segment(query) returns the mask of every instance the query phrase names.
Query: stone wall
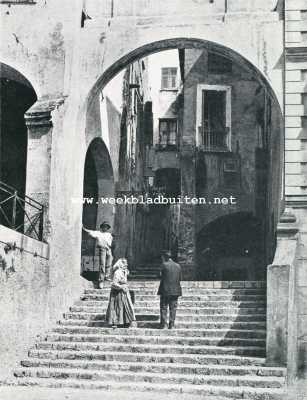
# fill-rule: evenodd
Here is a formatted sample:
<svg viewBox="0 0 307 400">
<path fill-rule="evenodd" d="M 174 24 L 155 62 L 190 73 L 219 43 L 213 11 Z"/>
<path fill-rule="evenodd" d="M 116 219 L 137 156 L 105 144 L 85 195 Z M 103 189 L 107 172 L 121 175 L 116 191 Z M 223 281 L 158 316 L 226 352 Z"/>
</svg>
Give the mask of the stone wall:
<svg viewBox="0 0 307 400">
<path fill-rule="evenodd" d="M 50 319 L 49 296 L 50 283 L 49 276 L 49 246 L 4 227 L 0 225 L 0 257 L 1 261 L 0 272 L 0 283 L 1 287 L 0 294 L 1 323 L 0 338 L 0 352 L 1 356 L 0 371 L 0 380 L 11 377 L 11 370 L 23 356 L 26 356 L 28 348 L 34 343 L 37 335 L 43 334 L 54 324 L 54 320 Z M 4 250 L 5 245 L 3 242 L 15 243 L 17 247 L 6 254 Z M 57 302 L 57 307 L 61 308 L 59 296 Z"/>
<path fill-rule="evenodd" d="M 297 319 L 298 323 L 297 327 L 298 347 L 298 365 L 299 373 L 306 376 L 307 370 L 307 245 L 306 247 L 307 239 L 307 214 L 305 210 L 292 209 L 297 217 L 300 228 L 300 243 L 297 264 L 297 272 L 296 289 L 298 309 L 297 310 Z"/>
<path fill-rule="evenodd" d="M 265 117 L 265 94 L 263 88 L 256 78 L 252 71 L 243 65 L 232 63 L 232 72 L 226 73 L 208 73 L 208 53 L 197 50 L 186 50 L 186 61 L 185 65 L 186 73 L 184 88 L 184 104 L 187 109 L 184 124 L 185 135 L 190 137 L 191 142 L 197 135 L 197 86 L 201 84 L 227 86 L 231 88 L 231 149 L 233 156 L 240 159 L 238 186 L 231 189 L 227 188 L 220 175 L 219 164 L 220 160 L 227 160 L 227 155 L 213 153 L 204 155 L 204 161 L 207 165 L 207 170 L 203 172 L 205 176 L 206 184 L 199 188 L 199 195 L 207 196 L 210 200 L 215 196 L 228 197 L 232 195 L 236 197 L 236 204 L 231 207 L 218 207 L 214 206 L 198 207 L 197 227 L 195 231 L 200 231 L 205 224 L 218 217 L 226 214 L 241 211 L 249 211 L 256 214 L 256 198 L 257 194 L 256 179 L 256 157 L 255 153 L 257 148 L 264 149 L 271 146 L 279 148 L 282 141 L 282 133 L 280 124 L 281 116 L 277 105 L 273 105 L 270 112 L 275 114 L 270 132 L 264 132 L 265 139 L 261 138 L 259 132 L 262 121 Z M 272 165 L 279 164 L 279 151 L 276 151 L 276 158 L 272 161 Z M 278 172 L 274 178 L 278 180 Z"/>
<path fill-rule="evenodd" d="M 237 265 L 252 263 L 250 269 L 257 269 L 262 276 L 267 263 L 271 261 L 275 250 L 275 232 L 280 210 L 279 202 L 282 195 L 281 185 L 282 175 L 281 167 L 282 159 L 281 152 L 283 145 L 282 118 L 279 106 L 247 64 L 223 59 L 232 64 L 231 71 L 215 71 L 210 68 L 210 59 L 215 53 L 193 49 L 185 49 L 185 76 L 183 88 L 184 103 L 181 150 L 182 194 L 206 198 L 207 204 L 195 206 L 193 211 L 181 213 L 182 219 L 190 214 L 189 219 L 181 224 L 182 229 L 181 236 L 183 241 L 180 248 L 192 250 L 183 254 L 190 253 L 190 263 L 196 265 L 198 256 L 195 241 L 210 222 L 231 214 L 248 213 L 257 218 L 261 228 L 254 259 L 249 260 L 243 252 L 246 245 L 242 241 L 242 254 L 237 254 Z M 228 152 L 204 151 L 198 137 L 198 131 L 202 116 L 201 99 L 198 92 L 205 84 L 216 90 L 222 87 L 230 92 L 226 107 L 231 123 L 229 146 Z M 224 164 L 230 160 L 237 163 L 236 184 L 228 185 L 225 177 Z M 227 204 L 214 204 L 214 197 L 226 199 Z M 251 256 L 253 249 L 246 247 Z M 236 201 L 230 201 L 231 195 Z M 260 239 L 264 234 L 266 239 Z M 258 257 L 259 251 L 263 257 Z"/>
<path fill-rule="evenodd" d="M 297 389 L 306 387 L 307 355 L 307 275 L 306 250 L 307 246 L 306 225 L 307 218 L 306 207 L 307 192 L 306 175 L 306 164 L 307 156 L 306 149 L 307 127 L 306 121 L 307 117 L 306 101 L 307 91 L 306 81 L 307 59 L 307 46 L 306 29 L 307 7 L 306 2 L 295 0 L 285 0 L 285 45 L 286 49 L 285 70 L 285 151 L 285 188 L 286 202 L 290 206 L 297 219 L 297 224 L 300 231 L 300 240 L 297 263 L 297 277 L 295 289 L 297 300 L 297 314 L 292 321 L 294 325 L 297 317 L 296 327 L 297 331 L 297 364 L 300 377 L 305 377 L 305 381 L 298 385 Z"/>
</svg>

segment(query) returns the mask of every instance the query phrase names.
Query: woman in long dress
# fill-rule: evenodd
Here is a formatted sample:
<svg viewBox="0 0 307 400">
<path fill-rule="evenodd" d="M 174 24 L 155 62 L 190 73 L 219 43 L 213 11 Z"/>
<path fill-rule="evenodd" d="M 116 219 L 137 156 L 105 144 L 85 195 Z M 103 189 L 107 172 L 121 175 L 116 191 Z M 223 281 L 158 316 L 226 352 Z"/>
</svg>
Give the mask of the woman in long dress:
<svg viewBox="0 0 307 400">
<path fill-rule="evenodd" d="M 127 260 L 125 258 L 121 258 L 114 264 L 113 269 L 113 279 L 111 285 L 111 289 L 110 293 L 109 302 L 106 314 L 106 319 L 107 323 L 113 327 L 120 325 L 125 326 L 136 326 L 136 320 L 133 306 L 129 291 L 129 288 L 127 282 L 127 278 L 129 273 Z"/>
</svg>

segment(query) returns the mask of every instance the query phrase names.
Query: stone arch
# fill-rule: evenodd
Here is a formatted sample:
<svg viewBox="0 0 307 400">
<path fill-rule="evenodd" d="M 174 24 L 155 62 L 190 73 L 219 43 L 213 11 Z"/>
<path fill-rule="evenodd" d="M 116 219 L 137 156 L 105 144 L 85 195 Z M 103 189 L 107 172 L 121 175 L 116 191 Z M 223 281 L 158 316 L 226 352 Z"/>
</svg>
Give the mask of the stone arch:
<svg viewBox="0 0 307 400">
<path fill-rule="evenodd" d="M 112 227 L 113 223 L 113 204 L 103 204 L 101 198 L 107 198 L 114 197 L 114 182 L 112 165 L 108 149 L 101 138 L 94 138 L 89 145 L 86 154 L 84 168 L 84 180 L 83 193 L 84 199 L 82 221 L 84 226 L 89 229 L 94 230 L 98 229 L 102 221 L 108 221 Z M 88 279 L 93 280 L 95 276 L 92 272 L 95 266 L 95 262 L 94 258 L 96 252 L 95 247 L 95 240 L 91 238 L 88 234 L 83 233 L 82 240 L 82 274 Z M 91 272 L 89 273 L 84 273 L 88 268 Z"/>
<path fill-rule="evenodd" d="M 25 194 L 26 188 L 27 153 L 28 141 L 27 129 L 24 116 L 26 111 L 34 104 L 37 99 L 36 93 L 30 81 L 21 73 L 7 64 L 0 63 L 1 95 L 1 117 L 0 140 L 0 180 L 17 191 L 19 196 L 23 198 Z M 15 225 L 20 227 L 23 232 L 24 213 L 23 208 L 20 203 L 16 210 L 16 221 Z M 8 209 L 6 213 L 10 214 L 12 210 Z M 5 220 L 1 219 L 0 222 L 6 224 Z M 8 208 L 12 207 L 8 203 Z"/>
<path fill-rule="evenodd" d="M 215 219 L 202 228 L 197 235 L 196 247 L 198 270 L 198 275 L 201 279 L 208 280 L 265 280 L 265 269 L 259 267 L 264 264 L 258 259 L 263 255 L 262 251 L 261 228 L 261 220 L 248 212 L 238 212 L 229 214 Z"/>
<path fill-rule="evenodd" d="M 206 49 L 211 52 L 214 52 L 241 64 L 245 65 L 253 71 L 261 83 L 266 86 L 274 100 L 279 104 L 280 110 L 282 109 L 280 102 L 271 84 L 268 79 L 261 70 L 246 57 L 245 57 L 232 47 L 228 47 L 219 43 L 202 39 L 190 37 L 177 37 L 175 38 L 168 38 L 148 43 L 139 47 L 134 48 L 120 56 L 111 63 L 111 65 L 106 65 L 106 69 L 104 71 L 92 86 L 87 96 L 86 103 L 90 102 L 91 100 L 114 76 L 128 65 L 138 59 L 164 50 L 192 48 L 199 49 Z"/>
<path fill-rule="evenodd" d="M 32 72 L 24 67 L 24 65 L 20 65 L 19 63 L 15 63 L 15 60 L 6 60 L 5 58 L 1 58 L 0 63 L 0 74 L 13 77 L 14 80 L 18 81 L 28 87 L 34 90 L 38 100 L 41 96 L 40 88 L 35 76 Z"/>
<path fill-rule="evenodd" d="M 107 55 L 109 50 L 105 53 L 104 61 L 105 70 L 96 81 L 89 92 L 85 100 L 83 112 L 78 115 L 82 119 L 87 114 L 88 109 L 105 85 L 118 73 L 131 63 L 139 59 L 164 50 L 175 49 L 205 49 L 211 52 L 229 59 L 251 72 L 260 87 L 265 99 L 263 109 L 265 118 L 273 127 L 267 136 L 266 151 L 260 152 L 256 156 L 258 157 L 257 161 L 260 165 L 263 161 L 267 168 L 266 170 L 259 168 L 259 175 L 262 175 L 262 179 L 261 184 L 265 186 L 266 195 L 258 202 L 265 205 L 265 210 L 264 221 L 267 242 L 265 259 L 267 264 L 271 261 L 274 255 L 276 242 L 276 230 L 278 221 L 283 207 L 284 191 L 284 186 L 282 182 L 284 178 L 284 169 L 283 165 L 284 155 L 284 127 L 283 123 L 281 99 L 280 94 L 269 79 L 267 74 L 263 71 L 247 57 L 244 56 L 232 47 L 212 41 L 191 37 L 168 37 L 164 39 L 146 43 L 138 47 L 133 47 L 128 50 L 131 43 L 129 42 L 126 49 L 120 49 L 118 57 L 115 49 L 114 56 Z M 194 240 L 196 243 L 196 235 L 194 232 Z M 265 175 L 269 179 L 263 179 Z M 143 42 L 148 40 L 148 36 Z"/>
</svg>

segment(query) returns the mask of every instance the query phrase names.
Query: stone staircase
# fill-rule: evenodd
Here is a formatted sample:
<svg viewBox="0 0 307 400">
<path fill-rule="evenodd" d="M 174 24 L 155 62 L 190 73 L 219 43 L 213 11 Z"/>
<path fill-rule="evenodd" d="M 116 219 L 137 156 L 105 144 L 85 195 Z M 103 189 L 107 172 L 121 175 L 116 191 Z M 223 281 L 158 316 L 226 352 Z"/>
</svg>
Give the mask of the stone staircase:
<svg viewBox="0 0 307 400">
<path fill-rule="evenodd" d="M 106 326 L 104 320 L 110 288 L 86 290 L 80 301 L 76 302 L 52 331 L 29 351 L 28 357 L 15 372 L 18 384 L 118 391 L 166 393 L 173 393 L 185 396 L 197 396 L 208 399 L 282 399 L 285 381 L 285 369 L 265 366 L 266 310 L 266 296 L 264 282 L 182 282 L 183 292 L 177 312 L 176 330 L 159 329 L 159 299 L 156 295 L 158 282 L 132 281 L 129 286 L 135 293 L 135 308 L 139 328 L 121 328 L 113 329 Z"/>
</svg>

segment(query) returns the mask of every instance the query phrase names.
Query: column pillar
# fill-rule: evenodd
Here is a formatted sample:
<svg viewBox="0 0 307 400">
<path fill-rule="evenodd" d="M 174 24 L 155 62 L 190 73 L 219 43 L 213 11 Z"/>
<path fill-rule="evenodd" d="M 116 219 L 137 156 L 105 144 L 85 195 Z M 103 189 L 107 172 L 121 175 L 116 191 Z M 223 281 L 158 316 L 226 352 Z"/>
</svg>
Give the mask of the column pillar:
<svg viewBox="0 0 307 400">
<path fill-rule="evenodd" d="M 287 366 L 289 375 L 294 376 L 297 362 L 297 318 L 296 281 L 297 259 L 299 249 L 298 232 L 298 228 L 295 216 L 287 209 L 282 216 L 278 225 L 277 232 L 277 246 L 274 260 L 272 264 L 268 266 L 267 281 L 267 364 L 273 366 Z"/>
<path fill-rule="evenodd" d="M 52 118 L 52 111 L 61 106 L 64 102 L 64 98 L 58 98 L 47 100 L 38 100 L 25 114 L 25 119 L 28 130 L 27 172 L 26 185 L 26 195 L 34 199 L 44 206 L 43 237 L 43 241 L 48 241 L 50 234 L 49 209 L 50 184 L 51 162 L 52 138 L 53 125 Z M 26 212 L 33 215 L 34 210 L 29 206 Z"/>
</svg>

